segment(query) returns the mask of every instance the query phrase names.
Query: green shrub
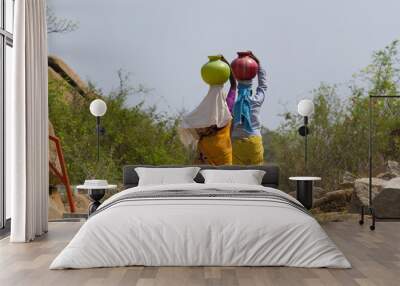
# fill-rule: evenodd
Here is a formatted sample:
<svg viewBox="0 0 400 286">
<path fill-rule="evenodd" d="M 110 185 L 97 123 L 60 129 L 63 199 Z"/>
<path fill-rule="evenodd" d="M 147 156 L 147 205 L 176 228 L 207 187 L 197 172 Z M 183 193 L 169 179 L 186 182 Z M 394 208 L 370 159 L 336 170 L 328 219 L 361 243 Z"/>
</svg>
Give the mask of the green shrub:
<svg viewBox="0 0 400 286">
<path fill-rule="evenodd" d="M 311 92 L 315 106 L 315 112 L 310 119 L 309 153 L 308 168 L 308 175 L 321 176 L 323 179 L 321 183 L 324 188 L 331 190 L 338 189 L 344 172 L 348 171 L 360 176 L 368 176 L 368 136 L 369 120 L 368 113 L 369 95 L 384 96 L 398 95 L 400 72 L 399 59 L 397 55 L 399 42 L 395 41 L 383 50 L 374 53 L 372 64 L 358 74 L 346 87 L 324 84 Z M 288 191 L 294 188 L 288 180 L 288 176 L 304 175 L 304 138 L 297 134 L 297 130 L 302 124 L 302 119 L 297 113 L 289 112 L 284 114 L 282 123 L 276 131 L 264 133 L 264 137 L 269 143 L 266 148 L 269 161 L 274 161 L 280 165 L 282 176 L 281 180 L 283 189 Z M 400 99 L 373 99 L 372 103 L 373 117 L 373 160 L 374 174 L 383 171 L 385 161 L 390 160 L 400 160 L 400 154 L 398 138 L 395 132 L 400 129 Z"/>
<path fill-rule="evenodd" d="M 126 106 L 126 100 L 128 96 L 134 96 L 138 91 L 129 87 L 127 78 L 120 73 L 120 87 L 106 96 L 100 91 L 91 86 L 89 94 L 95 94 L 106 101 L 108 109 L 106 115 L 101 118 L 101 123 L 107 132 L 101 137 L 100 150 L 100 163 L 96 161 L 97 156 L 95 127 L 96 121 L 89 111 L 90 100 L 77 94 L 73 89 L 62 80 L 51 78 L 49 82 L 49 118 L 53 125 L 57 136 L 61 139 L 62 147 L 70 178 L 72 184 L 80 184 L 87 178 L 104 178 L 112 182 L 121 182 L 122 176 L 122 167 L 127 164 L 188 164 L 188 152 L 180 142 L 177 133 L 177 119 L 164 116 L 155 112 L 155 108 L 144 108 L 142 103 L 132 106 Z M 72 96 L 66 96 L 69 92 Z"/>
</svg>

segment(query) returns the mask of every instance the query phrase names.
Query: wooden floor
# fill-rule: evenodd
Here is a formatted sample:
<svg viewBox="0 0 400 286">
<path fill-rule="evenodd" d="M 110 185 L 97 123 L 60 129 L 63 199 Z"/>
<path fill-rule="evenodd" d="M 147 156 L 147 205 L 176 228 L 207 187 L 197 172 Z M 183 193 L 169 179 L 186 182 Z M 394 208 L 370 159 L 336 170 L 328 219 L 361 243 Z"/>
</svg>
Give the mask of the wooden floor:
<svg viewBox="0 0 400 286">
<path fill-rule="evenodd" d="M 353 222 L 344 222 L 330 223 L 323 226 L 352 264 L 353 268 L 348 270 L 330 269 L 311 269 L 280 267 L 135 267 L 77 270 L 48 270 L 48 266 L 81 226 L 81 223 L 65 222 L 50 223 L 49 233 L 41 239 L 29 244 L 10 244 L 7 238 L 0 241 L 0 286 L 35 285 L 71 286 L 80 285 L 138 285 L 142 286 L 165 285 L 169 286 L 190 285 L 246 285 L 291 285 L 382 285 L 386 286 L 395 285 L 400 285 L 400 222 L 382 222 L 378 224 L 376 232 L 370 232 L 367 225 L 360 226 Z"/>
</svg>

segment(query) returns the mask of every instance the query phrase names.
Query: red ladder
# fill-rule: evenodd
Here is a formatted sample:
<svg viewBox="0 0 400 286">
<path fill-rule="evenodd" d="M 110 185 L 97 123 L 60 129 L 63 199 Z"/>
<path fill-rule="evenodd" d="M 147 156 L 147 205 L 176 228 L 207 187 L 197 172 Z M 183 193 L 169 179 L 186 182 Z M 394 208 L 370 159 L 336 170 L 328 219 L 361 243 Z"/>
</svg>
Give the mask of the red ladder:
<svg viewBox="0 0 400 286">
<path fill-rule="evenodd" d="M 49 139 L 55 143 L 57 154 L 58 159 L 60 163 L 61 168 L 61 172 L 58 171 L 56 167 L 53 163 L 49 161 L 49 165 L 50 169 L 55 176 L 58 177 L 65 187 L 66 189 L 69 205 L 71 213 L 75 213 L 75 206 L 72 194 L 72 191 L 67 171 L 63 154 L 61 147 L 60 139 L 59 138 L 55 136 L 49 135 Z"/>
</svg>

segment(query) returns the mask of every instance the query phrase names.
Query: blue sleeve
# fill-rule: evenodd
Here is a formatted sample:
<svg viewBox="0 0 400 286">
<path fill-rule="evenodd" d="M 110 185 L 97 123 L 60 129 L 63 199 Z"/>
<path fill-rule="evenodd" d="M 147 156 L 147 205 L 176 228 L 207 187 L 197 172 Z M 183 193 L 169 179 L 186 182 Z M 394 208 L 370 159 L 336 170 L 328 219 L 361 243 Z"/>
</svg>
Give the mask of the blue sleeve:
<svg viewBox="0 0 400 286">
<path fill-rule="evenodd" d="M 267 79 L 266 72 L 260 64 L 258 72 L 258 84 L 255 95 L 252 95 L 252 99 L 253 103 L 255 103 L 260 106 L 263 104 L 266 95 L 267 87 Z"/>
</svg>

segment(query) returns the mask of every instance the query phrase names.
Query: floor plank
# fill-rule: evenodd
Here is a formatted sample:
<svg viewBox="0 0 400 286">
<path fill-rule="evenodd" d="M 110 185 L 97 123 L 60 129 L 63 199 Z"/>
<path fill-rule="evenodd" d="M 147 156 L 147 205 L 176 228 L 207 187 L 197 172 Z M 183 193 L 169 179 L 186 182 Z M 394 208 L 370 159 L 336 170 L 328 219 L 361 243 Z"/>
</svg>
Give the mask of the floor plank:
<svg viewBox="0 0 400 286">
<path fill-rule="evenodd" d="M 175 286 L 187 285 L 200 286 L 218 286 L 222 285 L 233 286 L 297 285 L 302 286 L 337 285 L 362 286 L 399 285 L 397 277 L 400 272 L 400 222 L 382 222 L 377 225 L 377 229 L 373 232 L 369 231 L 368 226 L 360 226 L 353 222 L 339 222 L 324 224 L 324 228 L 331 238 L 345 254 L 352 264 L 353 268 L 348 270 L 338 269 L 314 269 L 279 267 L 129 267 L 76 270 L 62 270 L 52 271 L 48 270 L 50 263 L 63 248 L 79 229 L 82 223 L 76 222 L 55 222 L 50 224 L 48 234 L 28 244 L 10 244 L 8 238 L 0 240 L 0 285 L 5 286 L 34 285 L 54 285 L 61 286 L 82 285 L 86 286 L 97 285 Z"/>
</svg>

